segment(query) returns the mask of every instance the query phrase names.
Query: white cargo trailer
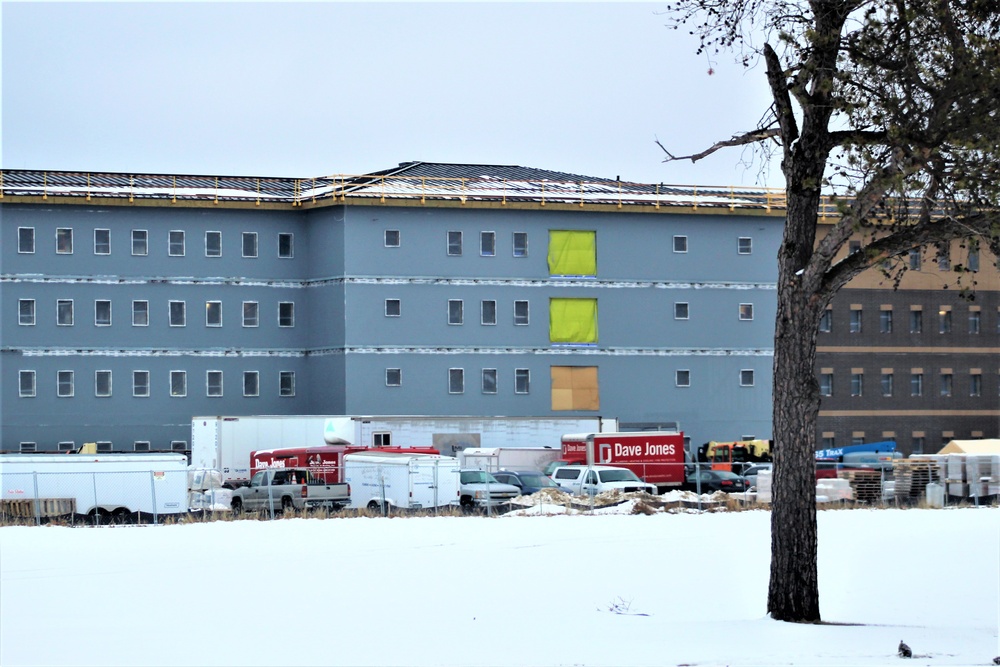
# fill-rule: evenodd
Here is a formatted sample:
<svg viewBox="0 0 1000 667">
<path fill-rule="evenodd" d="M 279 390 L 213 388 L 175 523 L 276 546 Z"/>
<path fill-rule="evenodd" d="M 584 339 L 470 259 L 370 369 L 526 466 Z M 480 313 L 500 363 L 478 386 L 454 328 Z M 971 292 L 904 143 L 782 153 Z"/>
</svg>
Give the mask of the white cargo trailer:
<svg viewBox="0 0 1000 667">
<path fill-rule="evenodd" d="M 561 438 L 565 433 L 617 431 L 618 419 L 597 417 L 361 416 L 202 416 L 193 418 L 191 439 L 192 467 L 220 470 L 225 483 L 232 486 L 248 483 L 250 476 L 250 455 L 252 451 L 287 448 L 316 447 L 325 444 L 346 444 L 369 447 L 434 447 L 444 455 L 453 456 L 464 449 L 487 447 L 522 448 L 561 447 Z"/>
<path fill-rule="evenodd" d="M 0 510 L 4 515 L 31 518 L 88 515 L 103 522 L 124 522 L 136 518 L 139 513 L 154 517 L 188 512 L 188 474 L 187 457 L 182 454 L 152 454 L 74 454 L 0 455 L 0 488 L 2 492 Z"/>
<path fill-rule="evenodd" d="M 524 448 L 506 447 L 497 447 L 493 448 L 468 448 L 459 453 L 459 460 L 463 469 L 475 469 L 493 472 L 501 470 L 533 470 L 542 471 L 548 463 L 559 459 L 561 455 L 561 448 L 541 447 L 528 447 Z"/>
<path fill-rule="evenodd" d="M 394 509 L 424 509 L 458 505 L 460 498 L 460 470 L 457 458 L 428 454 L 385 453 L 374 450 L 344 455 L 345 480 L 349 484 L 352 508 L 365 508 L 381 510 Z"/>
</svg>

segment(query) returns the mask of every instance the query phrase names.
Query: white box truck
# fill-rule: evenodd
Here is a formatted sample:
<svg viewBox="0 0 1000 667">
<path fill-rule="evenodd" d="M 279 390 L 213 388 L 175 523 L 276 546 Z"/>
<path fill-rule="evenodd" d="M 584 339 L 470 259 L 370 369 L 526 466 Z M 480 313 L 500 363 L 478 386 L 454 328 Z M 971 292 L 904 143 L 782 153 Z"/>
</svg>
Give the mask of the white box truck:
<svg viewBox="0 0 1000 667">
<path fill-rule="evenodd" d="M 316 447 L 325 444 L 346 444 L 368 447 L 434 447 L 443 455 L 454 456 L 463 449 L 487 447 L 521 448 L 560 447 L 562 436 L 567 433 L 616 431 L 618 419 L 597 417 L 358 416 L 200 416 L 192 419 L 191 463 L 194 468 L 220 470 L 225 484 L 230 487 L 247 484 L 250 478 L 250 456 L 252 451 L 291 448 Z"/>
<path fill-rule="evenodd" d="M 459 453 L 458 457 L 463 469 L 474 469 L 492 472 L 503 470 L 524 471 L 530 470 L 537 471 L 543 471 L 548 463 L 560 459 L 561 453 L 561 448 L 541 447 L 520 448 L 512 447 L 495 447 L 493 448 L 468 448 Z"/>
<path fill-rule="evenodd" d="M 188 512 L 188 472 L 187 457 L 182 454 L 151 454 L 76 454 L 0 455 L 0 514 L 27 519 L 86 516 L 99 523 L 125 523 L 141 518 L 156 518 Z"/>
<path fill-rule="evenodd" d="M 358 509 L 365 508 L 386 512 L 391 508 L 404 510 L 425 509 L 458 505 L 460 497 L 460 470 L 457 458 L 428 454 L 383 453 L 373 450 L 369 452 L 352 453 L 344 456 L 345 479 L 350 488 L 351 507 Z"/>
</svg>

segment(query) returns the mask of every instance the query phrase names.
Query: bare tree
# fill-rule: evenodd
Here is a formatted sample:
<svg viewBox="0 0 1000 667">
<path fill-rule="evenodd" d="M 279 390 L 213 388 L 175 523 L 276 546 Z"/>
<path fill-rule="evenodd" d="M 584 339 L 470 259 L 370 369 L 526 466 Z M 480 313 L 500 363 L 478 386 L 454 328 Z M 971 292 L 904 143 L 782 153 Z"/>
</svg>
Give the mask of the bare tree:
<svg viewBox="0 0 1000 667">
<path fill-rule="evenodd" d="M 775 620 L 819 622 L 814 456 L 820 398 L 814 370 L 819 319 L 837 291 L 855 276 L 872 267 L 898 279 L 906 265 L 898 258 L 912 248 L 964 238 L 974 246 L 985 245 L 999 258 L 998 187 L 1000 183 L 1000 19 L 994 0 L 680 0 L 669 7 L 672 28 L 686 27 L 701 40 L 699 52 L 732 50 L 745 67 L 763 61 L 774 105 L 758 126 L 693 155 L 675 156 L 666 151 L 666 160 L 701 159 L 729 146 L 768 145 L 779 153 L 786 182 L 787 216 L 779 256 L 773 402 L 774 456 L 771 559 L 768 611 Z M 821 207 L 833 204 L 834 224 L 821 236 L 819 227 Z M 862 240 L 861 253 L 837 254 L 850 239 Z M 966 267 L 956 266 L 960 283 Z"/>
</svg>

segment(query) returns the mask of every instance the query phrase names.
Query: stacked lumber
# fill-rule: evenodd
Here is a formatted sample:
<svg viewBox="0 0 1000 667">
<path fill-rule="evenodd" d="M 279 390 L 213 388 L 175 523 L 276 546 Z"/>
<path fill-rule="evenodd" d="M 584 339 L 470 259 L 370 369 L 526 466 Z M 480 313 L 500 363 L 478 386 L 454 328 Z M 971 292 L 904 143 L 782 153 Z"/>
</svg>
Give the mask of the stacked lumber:
<svg viewBox="0 0 1000 667">
<path fill-rule="evenodd" d="M 929 457 L 913 458 L 908 459 L 900 459 L 893 461 L 893 471 L 895 482 L 895 496 L 897 501 L 907 503 L 916 503 L 924 498 L 927 484 L 934 482 L 939 483 L 942 479 L 942 461 Z"/>
<path fill-rule="evenodd" d="M 38 500 L 32 499 L 10 499 L 0 500 L 0 515 L 7 517 L 20 518 L 34 518 L 36 514 L 36 502 L 39 517 L 53 517 L 71 515 L 75 512 L 75 499 L 63 499 L 43 498 Z"/>
<path fill-rule="evenodd" d="M 868 469 L 843 469 L 838 472 L 838 478 L 848 481 L 853 492 L 854 497 L 858 502 L 875 503 L 881 501 L 882 491 L 882 475 L 880 470 Z"/>
</svg>

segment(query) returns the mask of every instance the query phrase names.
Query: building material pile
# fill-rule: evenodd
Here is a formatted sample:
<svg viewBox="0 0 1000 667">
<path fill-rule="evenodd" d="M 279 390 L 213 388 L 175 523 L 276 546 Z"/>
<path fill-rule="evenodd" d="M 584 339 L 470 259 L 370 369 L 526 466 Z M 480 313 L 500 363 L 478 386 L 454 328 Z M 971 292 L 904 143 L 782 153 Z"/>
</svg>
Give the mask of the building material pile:
<svg viewBox="0 0 1000 667">
<path fill-rule="evenodd" d="M 882 470 L 868 469 L 846 469 L 838 471 L 838 478 L 847 481 L 852 489 L 855 500 L 867 503 L 876 503 L 880 501 L 882 496 Z"/>
<path fill-rule="evenodd" d="M 916 503 L 924 498 L 927 484 L 934 482 L 940 482 L 944 479 L 945 467 L 944 457 L 926 455 L 921 457 L 914 456 L 909 459 L 900 459 L 893 461 L 894 487 L 895 498 L 900 502 L 907 503 Z"/>
</svg>

